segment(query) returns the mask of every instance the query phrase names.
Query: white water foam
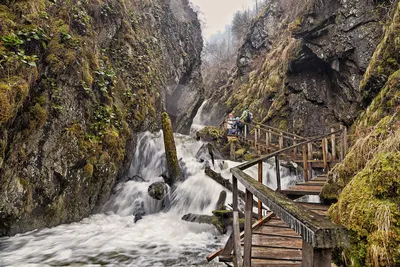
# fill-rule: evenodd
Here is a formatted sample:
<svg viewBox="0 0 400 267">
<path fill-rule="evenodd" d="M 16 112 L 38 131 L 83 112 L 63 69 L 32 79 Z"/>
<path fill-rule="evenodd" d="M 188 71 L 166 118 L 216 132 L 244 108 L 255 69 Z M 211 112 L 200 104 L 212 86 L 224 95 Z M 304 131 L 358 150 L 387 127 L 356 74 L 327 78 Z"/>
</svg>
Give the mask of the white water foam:
<svg viewBox="0 0 400 267">
<path fill-rule="evenodd" d="M 197 162 L 195 155 L 203 143 L 182 135 L 175 135 L 178 157 L 182 158 L 187 171 L 187 179 L 176 186 L 173 194 L 169 195 L 169 208 L 165 211 L 163 202 L 152 199 L 147 193 L 149 185 L 162 179 L 160 176 L 164 170 L 164 150 L 161 132 L 156 134 L 144 133 L 140 138 L 130 171 L 130 176 L 139 175 L 146 181 L 129 181 L 118 185 L 113 195 L 103 209 L 103 213 L 94 215 L 76 223 L 67 224 L 0 239 L 0 266 L 127 266 L 226 266 L 216 262 L 207 263 L 204 256 L 223 246 L 227 236 L 219 234 L 213 226 L 186 222 L 181 220 L 182 216 L 188 213 L 205 214 L 211 215 L 220 193 L 224 188 L 204 174 L 204 163 Z M 229 169 L 241 163 L 225 161 L 228 168 L 221 170 L 221 161 L 216 161 L 216 169 L 226 178 L 232 178 Z M 142 206 L 146 215 L 135 224 L 133 213 Z M 264 181 L 273 186 L 273 167 L 267 163 L 262 166 L 271 174 L 270 179 Z M 294 178 L 281 169 L 282 181 L 290 181 Z M 257 167 L 245 171 L 255 178 L 257 177 Z M 228 192 L 227 203 L 232 203 L 232 195 Z"/>
</svg>

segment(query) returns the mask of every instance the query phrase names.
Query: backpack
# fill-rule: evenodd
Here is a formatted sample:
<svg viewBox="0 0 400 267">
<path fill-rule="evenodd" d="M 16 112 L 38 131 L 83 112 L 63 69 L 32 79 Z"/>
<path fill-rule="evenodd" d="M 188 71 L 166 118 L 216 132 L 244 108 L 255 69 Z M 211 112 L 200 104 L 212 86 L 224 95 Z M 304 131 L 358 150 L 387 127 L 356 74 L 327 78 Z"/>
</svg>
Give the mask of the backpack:
<svg viewBox="0 0 400 267">
<path fill-rule="evenodd" d="M 248 110 L 247 117 L 247 121 L 250 122 L 252 121 L 254 117 L 252 113 L 249 111 Z"/>
</svg>

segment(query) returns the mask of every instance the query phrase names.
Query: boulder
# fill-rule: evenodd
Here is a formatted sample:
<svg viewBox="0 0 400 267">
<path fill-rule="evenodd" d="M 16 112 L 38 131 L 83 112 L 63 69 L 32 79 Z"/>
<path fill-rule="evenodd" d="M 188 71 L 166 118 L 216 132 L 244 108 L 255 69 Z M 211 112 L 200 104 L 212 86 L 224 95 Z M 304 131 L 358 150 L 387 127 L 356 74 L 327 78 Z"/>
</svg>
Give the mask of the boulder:
<svg viewBox="0 0 400 267">
<path fill-rule="evenodd" d="M 157 200 L 159 200 L 163 199 L 167 192 L 167 187 L 165 183 L 163 182 L 156 182 L 152 184 L 151 184 L 148 189 L 148 194 L 153 198 Z"/>
</svg>

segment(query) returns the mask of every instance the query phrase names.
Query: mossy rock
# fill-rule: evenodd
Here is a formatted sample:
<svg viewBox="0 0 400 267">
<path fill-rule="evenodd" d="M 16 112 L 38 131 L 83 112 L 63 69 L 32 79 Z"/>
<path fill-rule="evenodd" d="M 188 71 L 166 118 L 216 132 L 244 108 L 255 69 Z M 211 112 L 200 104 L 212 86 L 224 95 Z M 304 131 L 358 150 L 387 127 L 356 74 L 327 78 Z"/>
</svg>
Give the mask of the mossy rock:
<svg viewBox="0 0 400 267">
<path fill-rule="evenodd" d="M 209 142 L 217 140 L 223 137 L 224 134 L 223 131 L 213 126 L 208 126 L 204 128 L 196 133 L 197 138 L 205 142 Z"/>
<path fill-rule="evenodd" d="M 374 159 L 369 162 L 365 168 L 357 174 L 343 190 L 337 203 L 332 206 L 329 211 L 329 215 L 335 222 L 343 225 L 351 231 L 353 236 L 351 242 L 351 247 L 343 251 L 346 258 L 349 262 L 357 262 L 361 264 L 356 266 L 390 266 L 394 263 L 400 263 L 400 253 L 398 246 L 400 239 L 400 214 L 398 209 L 400 201 L 400 152 L 394 153 L 381 153 L 376 155 Z"/>
<path fill-rule="evenodd" d="M 329 179 L 324 185 L 324 186 L 321 193 L 320 192 L 320 197 L 324 203 L 331 203 L 336 202 L 342 189 L 342 187 L 331 179 Z"/>
<path fill-rule="evenodd" d="M 88 163 L 83 167 L 82 172 L 83 177 L 87 178 L 91 178 L 93 175 L 94 168 L 92 164 L 90 163 Z"/>
<path fill-rule="evenodd" d="M 235 154 L 236 158 L 244 156 L 245 152 L 246 154 L 246 149 L 244 148 L 242 148 L 237 150 L 236 149 Z"/>
<path fill-rule="evenodd" d="M 258 157 L 258 155 L 253 153 L 249 153 L 244 155 L 244 159 L 245 161 L 249 161 L 254 159 Z"/>
</svg>

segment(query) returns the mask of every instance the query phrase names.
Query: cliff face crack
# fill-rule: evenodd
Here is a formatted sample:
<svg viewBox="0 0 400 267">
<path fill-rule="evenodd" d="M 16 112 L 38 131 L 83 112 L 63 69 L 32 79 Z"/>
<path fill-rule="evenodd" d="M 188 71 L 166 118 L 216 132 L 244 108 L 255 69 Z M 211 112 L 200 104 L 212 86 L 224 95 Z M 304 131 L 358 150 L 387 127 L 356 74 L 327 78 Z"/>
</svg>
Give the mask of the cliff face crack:
<svg viewBox="0 0 400 267">
<path fill-rule="evenodd" d="M 299 39 L 307 39 L 305 40 L 313 39 L 322 35 L 327 32 L 323 30 L 326 28 L 330 25 L 333 24 L 335 24 L 336 15 L 331 15 L 330 17 L 324 20 L 319 24 L 311 29 L 301 32 L 293 34 L 293 37 Z"/>
<path fill-rule="evenodd" d="M 378 23 L 378 21 L 373 19 L 371 19 L 369 20 L 360 22 L 351 27 L 347 29 L 344 29 L 343 32 L 347 33 L 356 29 L 367 24 L 372 23 Z"/>
</svg>

